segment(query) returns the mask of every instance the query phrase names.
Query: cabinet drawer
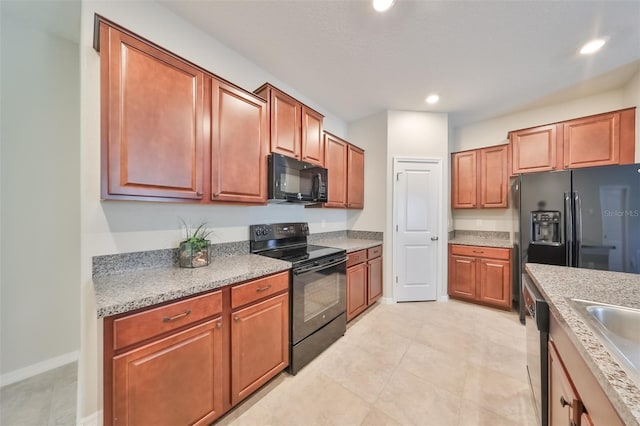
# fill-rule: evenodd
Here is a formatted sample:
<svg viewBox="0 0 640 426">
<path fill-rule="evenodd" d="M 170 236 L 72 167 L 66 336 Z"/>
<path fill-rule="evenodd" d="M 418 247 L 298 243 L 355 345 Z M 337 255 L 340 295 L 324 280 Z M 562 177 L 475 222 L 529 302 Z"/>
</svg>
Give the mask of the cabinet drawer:
<svg viewBox="0 0 640 426">
<path fill-rule="evenodd" d="M 510 260 L 510 249 L 506 248 L 485 247 L 481 246 L 452 245 L 451 245 L 451 254 L 457 255 L 478 257 L 499 259 L 506 260 Z"/>
<path fill-rule="evenodd" d="M 382 246 L 380 245 L 381 246 L 376 246 L 368 249 L 367 252 L 367 257 L 368 259 L 372 259 L 378 257 L 382 255 Z"/>
<path fill-rule="evenodd" d="M 288 289 L 289 285 L 289 271 L 255 280 L 239 285 L 232 287 L 231 292 L 231 300 L 232 308 L 236 308 L 282 291 Z"/>
<path fill-rule="evenodd" d="M 354 252 L 348 254 L 347 263 L 347 267 L 349 267 L 363 262 L 366 261 L 367 257 L 367 250 L 362 250 Z"/>
<path fill-rule="evenodd" d="M 204 295 L 195 297 L 113 320 L 113 346 L 116 350 L 144 340 L 215 315 L 222 312 L 222 299 L 221 290 Z"/>
</svg>

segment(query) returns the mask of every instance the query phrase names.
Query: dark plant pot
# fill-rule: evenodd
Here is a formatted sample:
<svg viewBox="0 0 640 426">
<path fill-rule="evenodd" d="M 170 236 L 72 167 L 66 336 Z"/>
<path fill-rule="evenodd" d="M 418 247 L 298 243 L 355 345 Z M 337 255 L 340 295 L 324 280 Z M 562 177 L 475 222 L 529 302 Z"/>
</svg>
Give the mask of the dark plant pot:
<svg viewBox="0 0 640 426">
<path fill-rule="evenodd" d="M 210 263 L 210 241 L 206 240 L 202 242 L 194 243 L 186 241 L 182 241 L 180 244 L 179 253 L 179 263 L 180 267 L 196 268 L 197 267 L 208 266 Z"/>
</svg>

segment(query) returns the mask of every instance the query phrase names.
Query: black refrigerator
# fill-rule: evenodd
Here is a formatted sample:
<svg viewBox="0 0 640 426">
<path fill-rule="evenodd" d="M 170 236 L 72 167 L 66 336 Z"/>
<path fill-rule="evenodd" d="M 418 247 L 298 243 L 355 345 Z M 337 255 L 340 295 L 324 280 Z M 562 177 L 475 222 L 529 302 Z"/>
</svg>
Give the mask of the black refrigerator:
<svg viewBox="0 0 640 426">
<path fill-rule="evenodd" d="M 521 275 L 525 263 L 539 263 L 634 273 L 640 273 L 640 164 L 607 166 L 564 171 L 523 174 L 512 185 L 519 223 L 518 254 L 514 269 L 518 270 L 517 295 L 522 295 Z M 523 303 L 519 303 L 520 321 L 524 321 Z"/>
</svg>

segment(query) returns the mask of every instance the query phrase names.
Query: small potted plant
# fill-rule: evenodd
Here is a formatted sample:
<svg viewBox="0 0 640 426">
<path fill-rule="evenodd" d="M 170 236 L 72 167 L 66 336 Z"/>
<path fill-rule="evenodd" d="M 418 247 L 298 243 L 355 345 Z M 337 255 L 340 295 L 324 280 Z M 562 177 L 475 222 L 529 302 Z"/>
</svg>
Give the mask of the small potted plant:
<svg viewBox="0 0 640 426">
<path fill-rule="evenodd" d="M 202 222 L 195 228 L 182 220 L 185 231 L 186 237 L 184 241 L 180 242 L 179 255 L 179 263 L 180 267 L 186 267 L 193 268 L 197 267 L 208 266 L 210 262 L 210 241 L 206 238 L 213 232 L 206 229 L 206 222 Z"/>
</svg>

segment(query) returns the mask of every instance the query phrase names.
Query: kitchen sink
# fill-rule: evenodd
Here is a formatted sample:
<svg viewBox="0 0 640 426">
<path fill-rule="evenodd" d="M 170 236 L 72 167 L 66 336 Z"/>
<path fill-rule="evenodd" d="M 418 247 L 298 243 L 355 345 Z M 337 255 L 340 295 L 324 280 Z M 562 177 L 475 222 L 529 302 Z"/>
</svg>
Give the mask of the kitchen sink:
<svg viewBox="0 0 640 426">
<path fill-rule="evenodd" d="M 636 309 L 578 299 L 567 299 L 576 312 L 584 319 L 586 324 L 593 330 L 595 334 L 602 342 L 605 347 L 638 386 L 640 386 L 640 309 Z"/>
</svg>

